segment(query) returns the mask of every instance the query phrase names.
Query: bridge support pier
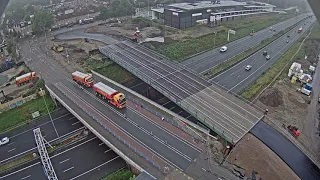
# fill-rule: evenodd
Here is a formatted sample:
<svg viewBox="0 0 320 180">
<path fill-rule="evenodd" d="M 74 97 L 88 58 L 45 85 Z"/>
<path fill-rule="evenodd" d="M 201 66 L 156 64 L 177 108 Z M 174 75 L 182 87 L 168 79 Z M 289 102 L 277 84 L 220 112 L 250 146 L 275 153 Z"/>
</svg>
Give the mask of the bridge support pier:
<svg viewBox="0 0 320 180">
<path fill-rule="evenodd" d="M 127 166 L 128 169 L 134 174 L 140 174 L 141 172 L 136 168 L 135 167 L 130 165 L 130 164 L 126 162 Z"/>
</svg>

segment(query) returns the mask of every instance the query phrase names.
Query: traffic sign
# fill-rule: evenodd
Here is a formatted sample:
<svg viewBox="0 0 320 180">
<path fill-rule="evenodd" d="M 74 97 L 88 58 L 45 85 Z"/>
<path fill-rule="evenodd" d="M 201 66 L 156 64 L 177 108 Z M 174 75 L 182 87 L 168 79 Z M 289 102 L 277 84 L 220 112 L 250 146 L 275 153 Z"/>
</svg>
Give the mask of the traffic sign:
<svg viewBox="0 0 320 180">
<path fill-rule="evenodd" d="M 235 34 L 237 32 L 231 29 L 229 31 L 230 34 Z"/>
</svg>

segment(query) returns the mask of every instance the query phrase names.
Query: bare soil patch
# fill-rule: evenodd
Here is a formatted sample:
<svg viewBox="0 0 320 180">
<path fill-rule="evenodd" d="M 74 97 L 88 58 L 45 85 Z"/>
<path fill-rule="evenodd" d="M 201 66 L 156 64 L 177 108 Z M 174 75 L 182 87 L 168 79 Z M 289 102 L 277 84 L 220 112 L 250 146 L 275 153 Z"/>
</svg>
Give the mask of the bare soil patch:
<svg viewBox="0 0 320 180">
<path fill-rule="evenodd" d="M 277 180 L 299 180 L 299 178 L 280 158 L 270 149 L 254 136 L 251 134 L 247 134 L 234 148 L 227 159 L 228 164 L 238 171 L 244 173 L 247 177 L 251 177 L 253 172 L 257 172 L 256 176 L 257 178 Z"/>
<path fill-rule="evenodd" d="M 277 107 L 283 104 L 282 94 L 278 89 L 274 88 L 271 87 L 271 88 L 266 89 L 264 93 L 263 93 L 259 99 L 261 102 L 268 106 L 275 107 Z"/>
</svg>

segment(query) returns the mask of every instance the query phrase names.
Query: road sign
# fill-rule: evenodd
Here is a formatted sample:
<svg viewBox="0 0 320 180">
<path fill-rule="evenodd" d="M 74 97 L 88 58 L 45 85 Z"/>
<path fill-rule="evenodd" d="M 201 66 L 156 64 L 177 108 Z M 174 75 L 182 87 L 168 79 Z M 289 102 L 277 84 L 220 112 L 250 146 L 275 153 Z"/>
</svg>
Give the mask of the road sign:
<svg viewBox="0 0 320 180">
<path fill-rule="evenodd" d="M 231 29 L 229 31 L 230 34 L 235 34 L 237 32 Z"/>
</svg>

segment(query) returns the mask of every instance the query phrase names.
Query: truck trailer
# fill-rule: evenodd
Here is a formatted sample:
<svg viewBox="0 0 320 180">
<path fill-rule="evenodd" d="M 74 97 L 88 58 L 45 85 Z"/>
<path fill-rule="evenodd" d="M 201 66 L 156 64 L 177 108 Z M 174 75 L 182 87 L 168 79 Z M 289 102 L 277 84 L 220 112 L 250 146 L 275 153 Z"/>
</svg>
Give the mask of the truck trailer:
<svg viewBox="0 0 320 180">
<path fill-rule="evenodd" d="M 94 83 L 93 88 L 94 90 L 96 95 L 102 97 L 102 98 L 107 100 L 109 103 L 115 106 L 120 109 L 124 108 L 126 105 L 126 99 L 124 94 L 117 91 L 106 85 L 101 82 L 99 82 L 95 84 Z"/>
<path fill-rule="evenodd" d="M 36 73 L 34 72 L 31 72 L 24 74 L 20 76 L 16 77 L 16 83 L 18 86 L 26 84 L 32 80 L 33 79 L 37 78 Z"/>
<path fill-rule="evenodd" d="M 88 87 L 92 87 L 94 82 L 93 77 L 92 79 L 92 74 L 88 74 L 77 71 L 76 71 L 72 73 L 72 79 L 77 83 L 84 86 Z"/>
</svg>

